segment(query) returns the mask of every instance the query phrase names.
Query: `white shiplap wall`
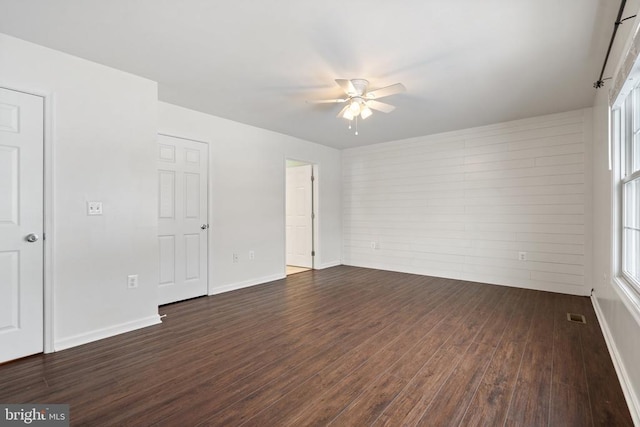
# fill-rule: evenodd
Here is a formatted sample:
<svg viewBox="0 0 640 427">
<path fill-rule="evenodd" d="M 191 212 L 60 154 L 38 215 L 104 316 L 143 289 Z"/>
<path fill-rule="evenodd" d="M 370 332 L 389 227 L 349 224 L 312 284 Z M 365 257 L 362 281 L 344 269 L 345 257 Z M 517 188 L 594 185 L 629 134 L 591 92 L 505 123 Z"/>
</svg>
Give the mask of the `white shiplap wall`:
<svg viewBox="0 0 640 427">
<path fill-rule="evenodd" d="M 343 154 L 343 190 L 344 264 L 583 295 L 588 295 L 591 289 L 587 266 L 589 262 L 590 176 L 584 165 L 590 164 L 591 130 L 591 110 L 587 109 L 346 150 Z M 519 252 L 526 252 L 527 261 L 518 260 Z"/>
</svg>

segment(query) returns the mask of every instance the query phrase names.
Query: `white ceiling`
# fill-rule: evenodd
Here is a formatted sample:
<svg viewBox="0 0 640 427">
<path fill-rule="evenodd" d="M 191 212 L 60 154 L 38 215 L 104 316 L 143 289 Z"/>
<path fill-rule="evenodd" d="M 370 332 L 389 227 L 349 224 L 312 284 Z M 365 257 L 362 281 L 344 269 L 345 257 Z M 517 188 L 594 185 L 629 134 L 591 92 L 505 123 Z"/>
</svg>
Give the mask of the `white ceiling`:
<svg viewBox="0 0 640 427">
<path fill-rule="evenodd" d="M 270 1 L 248 0 L 0 0 L 0 32 L 30 41 L 158 81 L 160 100 L 334 147 L 344 148 L 435 133 L 591 106 L 595 91 L 591 85 L 598 78 L 619 4 L 612 0 L 366 0 L 276 0 Z M 361 123 L 358 137 L 348 130 L 346 121 L 335 117 L 341 106 L 333 104 L 311 105 L 306 100 L 341 96 L 335 78 L 367 78 L 375 88 L 402 81 L 408 92 L 383 99 L 398 108 L 390 114 L 377 113 Z"/>
</svg>

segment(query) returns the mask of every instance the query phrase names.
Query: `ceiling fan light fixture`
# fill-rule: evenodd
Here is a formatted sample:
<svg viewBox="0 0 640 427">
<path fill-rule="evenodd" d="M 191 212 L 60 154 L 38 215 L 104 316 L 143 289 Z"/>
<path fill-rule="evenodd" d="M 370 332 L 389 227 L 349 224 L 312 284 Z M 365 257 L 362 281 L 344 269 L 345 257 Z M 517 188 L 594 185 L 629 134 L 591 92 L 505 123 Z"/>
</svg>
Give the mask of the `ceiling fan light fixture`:
<svg viewBox="0 0 640 427">
<path fill-rule="evenodd" d="M 371 116 L 372 114 L 372 110 L 365 104 L 361 110 L 360 115 L 363 120 Z"/>
<path fill-rule="evenodd" d="M 359 102 L 352 100 L 349 107 L 349 111 L 354 115 L 352 116 L 357 116 L 361 111 L 361 107 L 359 103 Z"/>
<path fill-rule="evenodd" d="M 351 121 L 352 120 L 356 117 L 355 116 L 350 108 L 346 108 L 348 109 L 345 109 L 342 117 L 346 119 Z"/>
</svg>

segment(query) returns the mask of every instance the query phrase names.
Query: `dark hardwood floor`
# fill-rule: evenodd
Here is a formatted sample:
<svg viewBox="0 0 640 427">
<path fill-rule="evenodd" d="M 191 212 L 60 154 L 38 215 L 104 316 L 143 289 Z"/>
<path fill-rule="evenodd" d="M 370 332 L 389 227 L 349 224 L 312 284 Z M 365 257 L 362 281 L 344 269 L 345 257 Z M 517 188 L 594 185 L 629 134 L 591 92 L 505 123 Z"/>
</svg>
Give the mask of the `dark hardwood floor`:
<svg viewBox="0 0 640 427">
<path fill-rule="evenodd" d="M 69 403 L 72 425 L 103 426 L 117 425 L 164 426 L 219 425 L 277 426 L 324 425 L 348 426 L 387 425 L 469 426 L 474 425 L 626 426 L 633 425 L 593 309 L 588 298 L 344 266 L 302 273 L 268 284 L 161 307 L 160 312 L 167 315 L 163 324 L 52 354 L 34 356 L 0 366 L 0 403 Z M 566 312 L 584 314 L 587 324 L 568 322 Z"/>
</svg>

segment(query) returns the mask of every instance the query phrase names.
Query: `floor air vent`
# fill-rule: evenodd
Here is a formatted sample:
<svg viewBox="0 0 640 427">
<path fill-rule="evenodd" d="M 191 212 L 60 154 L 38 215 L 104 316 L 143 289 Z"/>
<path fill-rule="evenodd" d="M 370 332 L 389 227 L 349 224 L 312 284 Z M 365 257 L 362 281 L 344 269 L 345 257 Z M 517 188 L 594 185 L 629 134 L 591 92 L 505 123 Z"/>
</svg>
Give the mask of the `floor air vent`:
<svg viewBox="0 0 640 427">
<path fill-rule="evenodd" d="M 584 316 L 584 315 L 572 313 L 567 313 L 567 320 L 573 322 L 581 323 L 586 324 L 586 320 Z"/>
</svg>

